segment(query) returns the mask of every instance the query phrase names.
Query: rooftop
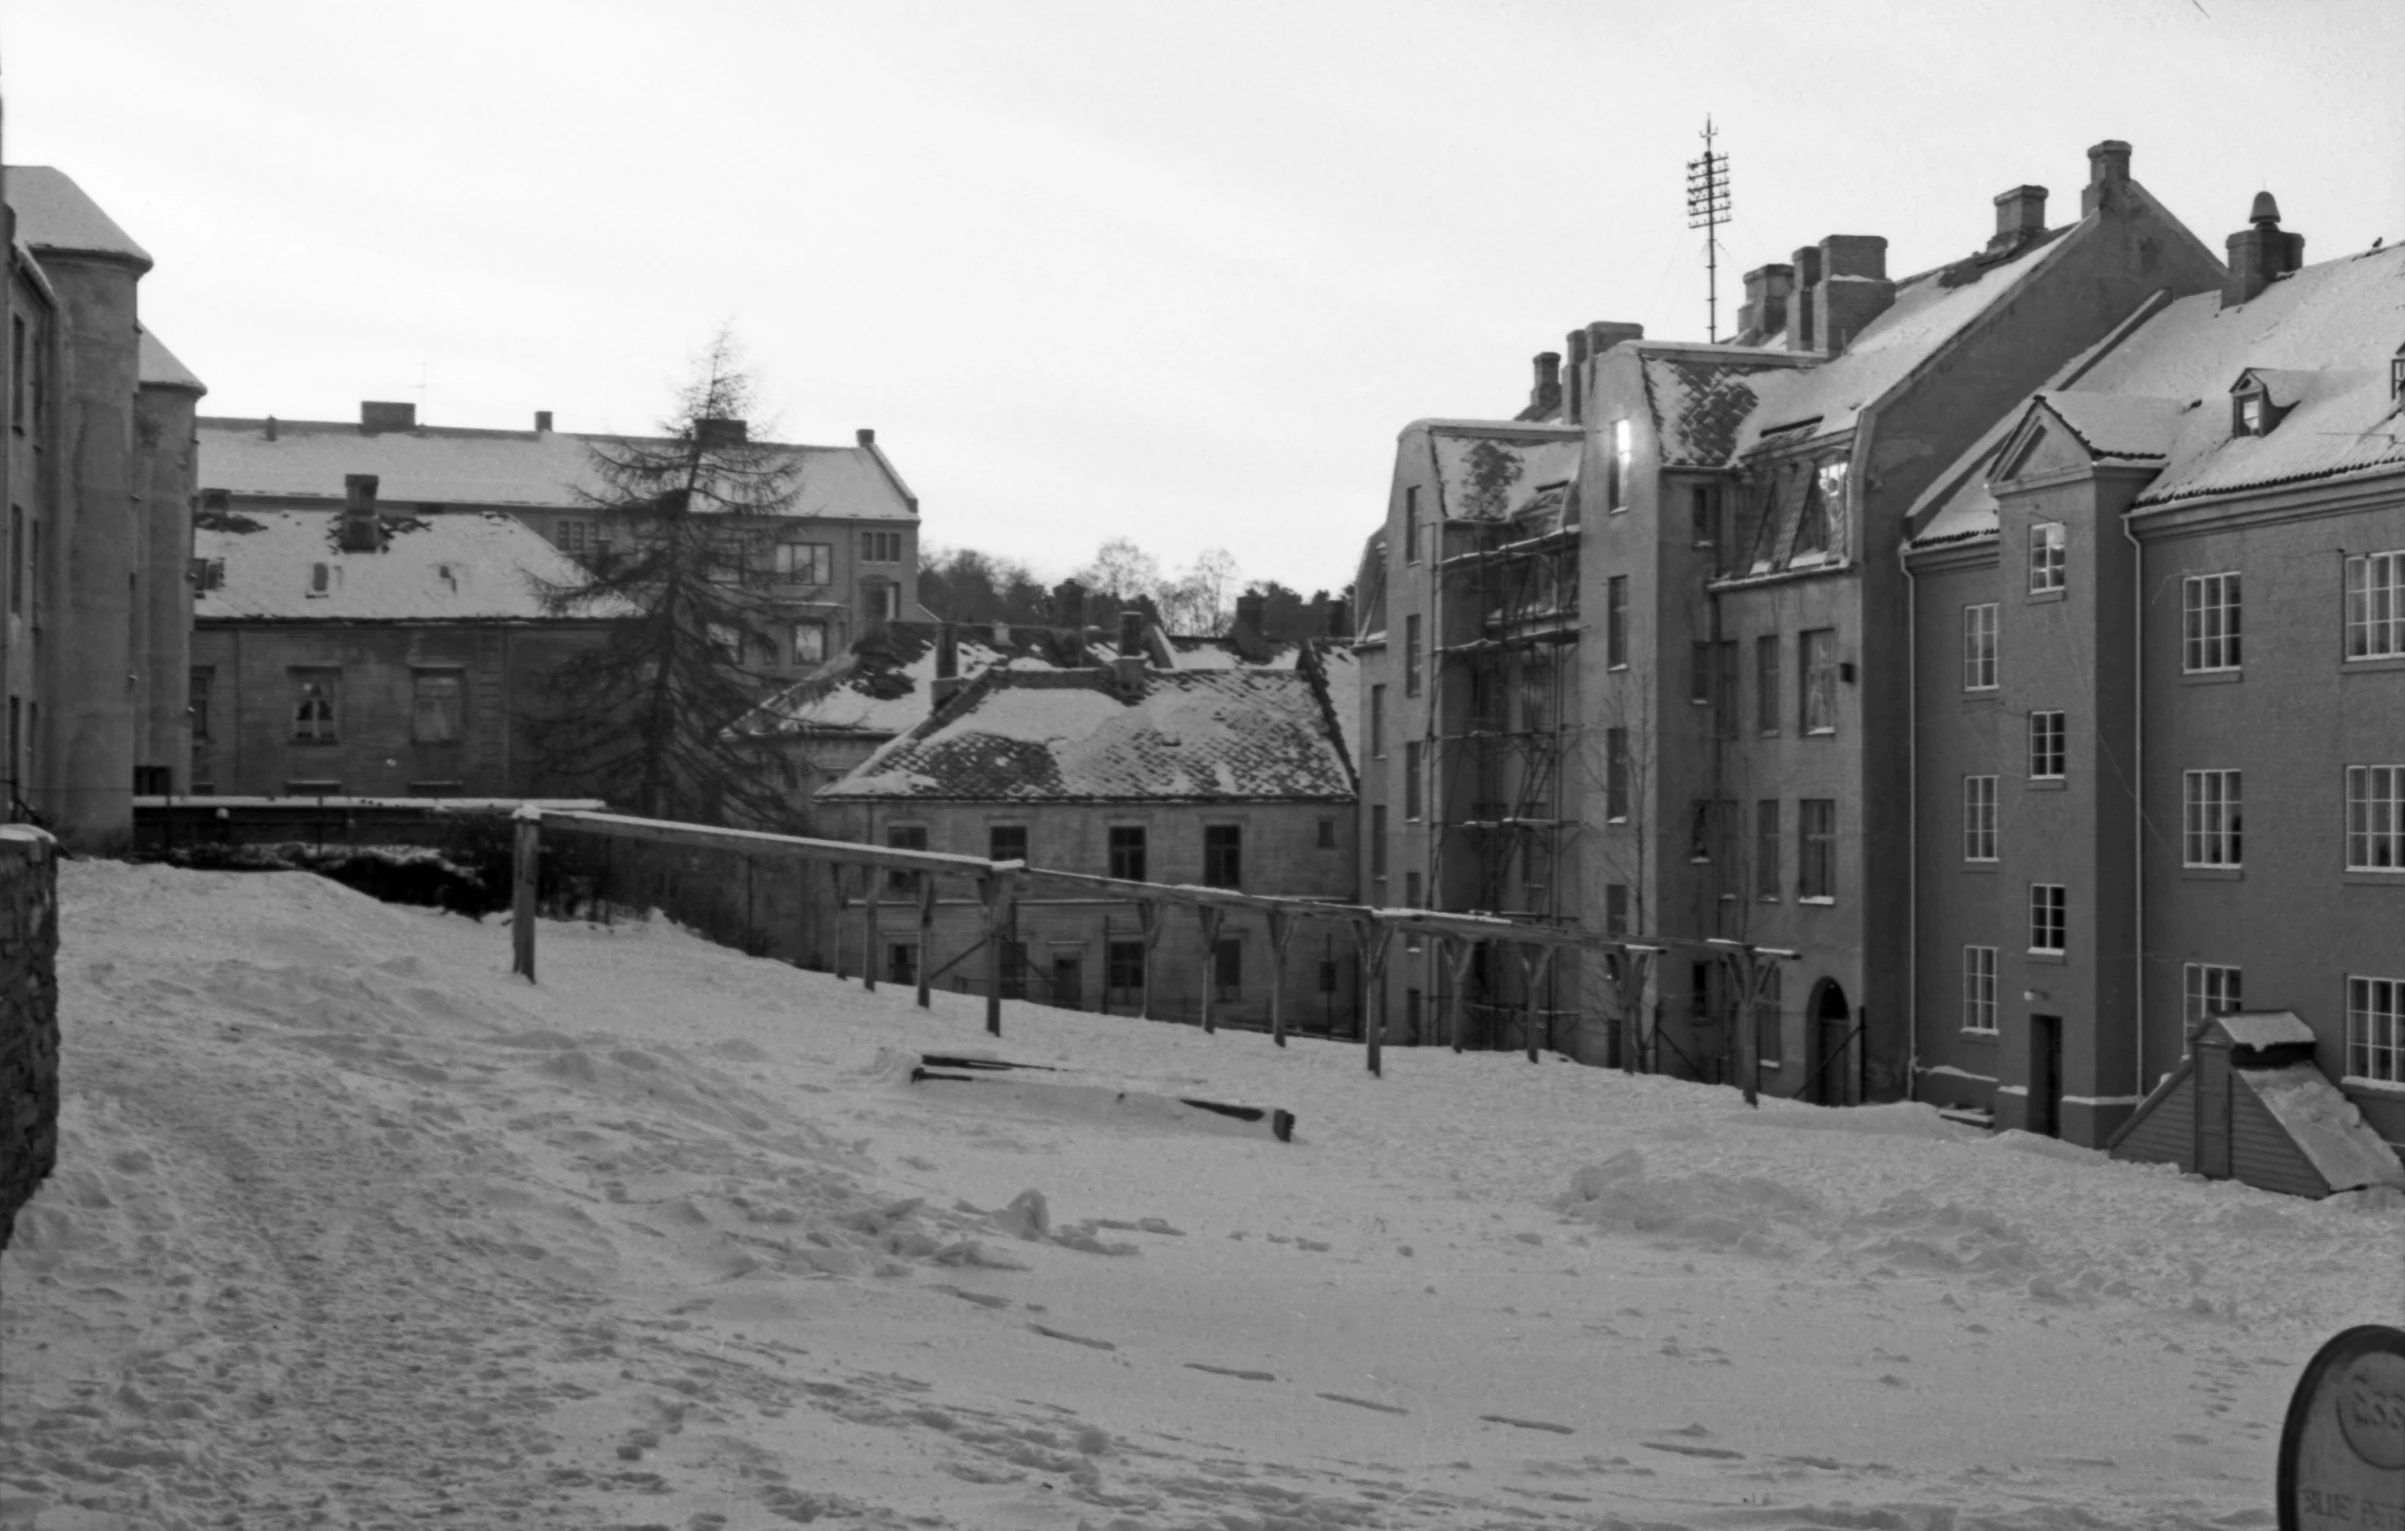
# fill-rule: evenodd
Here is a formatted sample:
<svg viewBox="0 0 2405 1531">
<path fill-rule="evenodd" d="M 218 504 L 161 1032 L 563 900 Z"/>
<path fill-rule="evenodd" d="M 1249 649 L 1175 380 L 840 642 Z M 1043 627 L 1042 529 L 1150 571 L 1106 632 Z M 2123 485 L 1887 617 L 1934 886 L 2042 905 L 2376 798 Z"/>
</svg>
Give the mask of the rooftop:
<svg viewBox="0 0 2405 1531">
<path fill-rule="evenodd" d="M 16 212 L 18 238 L 37 254 L 94 255 L 130 262 L 146 270 L 153 264 L 151 256 L 66 174 L 49 166 L 9 166 L 0 173 L 7 203 Z"/>
<path fill-rule="evenodd" d="M 374 552 L 345 552 L 339 547 L 340 512 L 283 511 L 201 512 L 194 527 L 194 560 L 220 566 L 195 589 L 194 620 L 371 621 L 530 621 L 547 617 L 537 596 L 537 582 L 582 583 L 582 569 L 514 517 L 496 512 L 418 517 L 385 515 L 385 546 Z M 582 621 L 615 613 L 597 609 L 574 618 Z"/>
</svg>

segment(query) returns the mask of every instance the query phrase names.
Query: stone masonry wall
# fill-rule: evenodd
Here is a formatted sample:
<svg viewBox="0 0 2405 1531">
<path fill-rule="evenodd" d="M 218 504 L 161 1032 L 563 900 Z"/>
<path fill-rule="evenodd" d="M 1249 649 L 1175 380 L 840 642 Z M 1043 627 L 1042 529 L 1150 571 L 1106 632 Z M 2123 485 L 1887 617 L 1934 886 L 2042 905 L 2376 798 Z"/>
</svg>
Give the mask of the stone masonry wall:
<svg viewBox="0 0 2405 1531">
<path fill-rule="evenodd" d="M 57 852 L 49 836 L 33 829 L 0 828 L 0 1249 L 5 1249 L 18 1211 L 55 1166 L 60 1095 L 56 957 L 58 941 L 56 884 Z"/>
</svg>

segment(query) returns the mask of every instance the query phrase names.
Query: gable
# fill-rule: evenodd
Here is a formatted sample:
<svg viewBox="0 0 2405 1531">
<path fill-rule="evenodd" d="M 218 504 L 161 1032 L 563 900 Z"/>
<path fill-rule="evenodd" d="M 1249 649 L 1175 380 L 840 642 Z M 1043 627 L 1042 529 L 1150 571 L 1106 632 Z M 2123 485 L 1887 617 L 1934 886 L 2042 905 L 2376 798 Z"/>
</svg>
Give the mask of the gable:
<svg viewBox="0 0 2405 1531">
<path fill-rule="evenodd" d="M 2046 413 L 2039 413 L 2003 453 L 2000 470 L 1991 477 L 1990 483 L 2001 485 L 2058 471 L 2087 469 L 2094 461 L 2087 447 L 2057 419 Z"/>
</svg>

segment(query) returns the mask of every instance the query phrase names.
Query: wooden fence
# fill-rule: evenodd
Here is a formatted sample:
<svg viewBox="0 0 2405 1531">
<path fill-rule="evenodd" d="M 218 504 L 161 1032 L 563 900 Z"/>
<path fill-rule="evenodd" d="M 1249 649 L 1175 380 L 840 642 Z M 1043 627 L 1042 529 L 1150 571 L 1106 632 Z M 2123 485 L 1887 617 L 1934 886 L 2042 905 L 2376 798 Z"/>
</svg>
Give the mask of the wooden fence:
<svg viewBox="0 0 2405 1531">
<path fill-rule="evenodd" d="M 1276 1045 L 1286 1046 L 1284 954 L 1300 924 L 1315 921 L 1341 926 L 1351 934 L 1362 966 L 1364 995 L 1377 989 L 1395 936 L 1432 938 L 1452 979 L 1445 1034 L 1458 1054 L 1467 1030 L 1466 977 L 1478 946 L 1515 957 L 1525 980 L 1524 1038 L 1529 1062 L 1541 1059 L 1541 997 L 1547 973 L 1564 949 L 1614 953 L 1624 1067 L 1634 1070 L 1637 1007 L 1653 957 L 1672 947 L 1701 947 L 1729 963 L 1749 1007 L 1740 1010 L 1740 1063 L 1749 1104 L 1757 1097 L 1759 1067 L 1750 1002 L 1761 994 L 1769 962 L 1795 960 L 1797 953 L 1719 940 L 1604 938 L 1580 930 L 1464 913 L 1384 908 L 1247 893 L 1230 889 L 1154 883 L 1038 868 L 1008 861 L 646 819 L 595 811 L 548 811 L 529 804 L 515 815 L 513 971 L 535 980 L 542 827 L 695 850 L 727 851 L 762 860 L 824 865 L 839 922 L 852 907 L 849 872 L 858 867 L 864 931 L 877 931 L 884 871 L 914 874 L 912 888 L 922 945 L 916 972 L 916 1003 L 929 1009 L 933 963 L 927 959 L 940 877 L 969 882 L 983 908 L 986 1031 L 999 1037 L 1008 937 L 1017 900 L 1030 881 L 1066 886 L 1135 906 L 1146 951 L 1142 1007 L 1149 1014 L 1154 951 L 1171 909 L 1192 911 L 1209 952 L 1228 912 L 1242 910 L 1264 914 L 1274 958 L 1270 1033 Z M 1383 1074 L 1383 1006 L 1366 1006 L 1362 1037 L 1369 1072 Z M 863 941 L 863 985 L 871 992 L 878 986 L 873 938 Z M 1201 985 L 1201 1027 L 1215 1033 L 1212 983 Z M 836 977 L 845 977 L 837 940 Z"/>
</svg>

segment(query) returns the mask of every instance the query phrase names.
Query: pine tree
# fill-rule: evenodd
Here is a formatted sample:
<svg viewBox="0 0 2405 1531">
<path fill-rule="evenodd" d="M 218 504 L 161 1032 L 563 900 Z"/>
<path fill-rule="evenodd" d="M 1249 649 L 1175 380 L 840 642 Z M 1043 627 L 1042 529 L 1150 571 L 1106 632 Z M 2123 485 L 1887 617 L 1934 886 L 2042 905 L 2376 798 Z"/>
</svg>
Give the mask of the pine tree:
<svg viewBox="0 0 2405 1531">
<path fill-rule="evenodd" d="M 799 458 L 786 448 L 749 440 L 746 423 L 758 391 L 731 335 L 722 330 L 703 353 L 659 439 L 600 439 L 590 445 L 592 486 L 577 492 L 612 535 L 586 582 L 542 585 L 539 594 L 551 615 L 608 617 L 604 639 L 561 664 L 550 677 L 545 713 L 531 727 L 546 779 L 644 817 L 787 828 L 799 821 L 771 765 L 726 731 L 760 698 L 763 678 L 745 662 L 753 652 L 774 649 L 767 604 L 746 554 L 768 542 L 751 521 L 787 512 L 798 492 Z"/>
</svg>

